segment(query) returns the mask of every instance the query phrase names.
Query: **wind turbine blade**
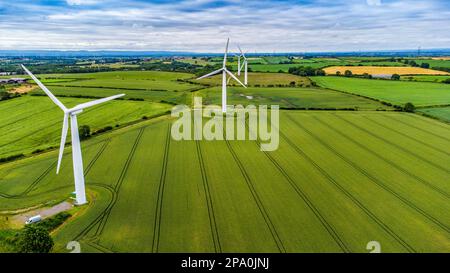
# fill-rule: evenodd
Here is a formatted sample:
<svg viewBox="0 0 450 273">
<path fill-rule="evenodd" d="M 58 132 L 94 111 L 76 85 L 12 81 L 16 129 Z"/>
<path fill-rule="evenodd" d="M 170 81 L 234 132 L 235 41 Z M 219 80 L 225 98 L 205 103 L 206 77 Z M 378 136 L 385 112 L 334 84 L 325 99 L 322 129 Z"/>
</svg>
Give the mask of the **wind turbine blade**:
<svg viewBox="0 0 450 273">
<path fill-rule="evenodd" d="M 246 60 L 245 59 L 243 63 L 242 61 L 241 68 L 240 69 L 242 70 L 245 64 Z"/>
<path fill-rule="evenodd" d="M 198 80 L 209 77 L 215 75 L 219 73 L 224 69 L 222 68 L 219 69 L 214 71 L 202 76 L 196 79 Z"/>
<path fill-rule="evenodd" d="M 23 65 L 21 65 L 21 66 L 25 71 L 38 85 L 47 95 L 54 103 L 64 111 L 68 110 L 67 109 L 44 85 Z"/>
<path fill-rule="evenodd" d="M 126 94 L 119 94 L 117 95 L 116 95 L 100 99 L 92 101 L 86 103 L 80 104 L 68 110 L 71 112 L 74 112 L 80 110 L 97 105 L 108 101 L 113 100 L 120 97 L 124 96 Z"/>
<path fill-rule="evenodd" d="M 225 70 L 230 76 L 244 87 L 247 88 L 247 86 L 246 86 L 233 74 L 229 71 L 227 70 Z"/>
<path fill-rule="evenodd" d="M 241 49 L 239 45 L 238 44 L 238 48 L 241 54 L 242 55 L 243 55 L 243 51 Z"/>
<path fill-rule="evenodd" d="M 64 149 L 65 144 L 68 130 L 68 117 L 69 117 L 67 113 L 64 114 L 63 122 L 61 139 L 59 155 L 58 160 L 57 168 L 56 173 L 58 174 L 59 172 L 62 160 Z"/>
<path fill-rule="evenodd" d="M 229 37 L 227 40 L 225 52 L 224 57 L 223 64 L 223 68 L 224 68 L 226 67 L 227 55 L 229 43 Z"/>
</svg>

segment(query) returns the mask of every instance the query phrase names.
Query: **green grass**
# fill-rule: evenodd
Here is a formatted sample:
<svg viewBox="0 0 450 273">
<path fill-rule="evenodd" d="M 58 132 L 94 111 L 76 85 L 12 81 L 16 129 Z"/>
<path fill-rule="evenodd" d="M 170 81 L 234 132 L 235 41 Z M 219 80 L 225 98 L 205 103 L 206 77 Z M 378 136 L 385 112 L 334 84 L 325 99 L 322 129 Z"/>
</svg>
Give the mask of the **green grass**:
<svg viewBox="0 0 450 273">
<path fill-rule="evenodd" d="M 403 76 L 402 75 L 401 80 L 408 81 L 414 81 L 431 82 L 436 82 L 438 83 L 448 79 L 450 79 L 450 76 L 433 76 L 419 75 L 417 76 Z"/>
<path fill-rule="evenodd" d="M 450 60 L 442 60 L 424 59 L 414 59 L 415 62 L 420 65 L 423 63 L 428 63 L 430 66 L 430 68 L 437 67 L 450 68 Z"/>
<path fill-rule="evenodd" d="M 0 111 L 5 114 L 0 117 L 0 133 L 3 137 L 0 140 L 0 157 L 23 153 L 28 154 L 37 149 L 44 149 L 53 146 L 58 146 L 61 131 L 63 113 L 59 108 L 54 105 L 48 97 L 40 96 L 31 96 L 30 95 L 6 101 L 0 103 Z M 171 108 L 170 105 L 158 103 L 129 101 L 125 100 L 116 100 L 106 104 L 87 109 L 83 113 L 79 115 L 78 121 L 79 125 L 89 125 L 92 132 L 107 126 L 114 126 L 134 121 L 139 120 L 144 116 L 151 116 L 163 113 Z M 87 99 L 65 98 L 61 98 L 62 102 L 69 107 L 88 101 Z"/>
<path fill-rule="evenodd" d="M 293 81 L 296 86 L 311 86 L 311 81 L 306 77 L 302 77 L 290 74 L 284 73 L 260 73 L 248 72 L 248 82 L 249 86 L 266 87 L 271 84 L 273 87 L 278 85 L 289 86 Z M 214 85 L 222 85 L 222 75 L 220 74 L 212 77 L 194 81 L 201 84 Z M 238 77 L 237 72 L 233 74 L 235 74 L 243 84 L 244 82 L 244 72 L 241 72 L 241 75 Z M 233 79 L 229 80 L 229 85 L 238 85 L 240 84 Z"/>
<path fill-rule="evenodd" d="M 331 66 L 394 66 L 406 66 L 405 64 L 397 62 L 383 61 L 385 62 L 375 61 L 366 61 L 362 62 L 358 61 L 346 61 L 337 59 L 335 60 L 330 60 L 326 58 L 317 58 L 315 59 L 302 59 L 292 60 L 295 62 L 292 64 L 280 64 L 277 62 L 273 63 L 261 64 L 248 64 L 252 71 L 257 72 L 280 72 L 278 71 L 287 72 L 291 67 L 308 66 L 314 68 L 323 68 Z"/>
<path fill-rule="evenodd" d="M 418 111 L 426 114 L 444 121 L 446 122 L 450 122 L 450 107 L 433 107 L 431 108 L 424 108 L 418 109 Z"/>
<path fill-rule="evenodd" d="M 45 74 L 37 75 L 45 84 L 45 81 L 51 90 L 52 86 L 69 87 L 96 87 L 114 89 L 114 88 L 125 89 L 137 89 L 153 91 L 187 91 L 197 86 L 181 81 L 180 80 L 192 78 L 193 74 L 172 72 L 146 71 L 118 71 L 114 72 L 86 73 L 62 74 Z M 65 80 L 62 83 L 59 79 Z"/>
<path fill-rule="evenodd" d="M 280 114 L 280 148 L 273 152 L 261 152 L 257 141 L 175 141 L 170 138 L 170 120 L 163 117 L 105 134 L 82 143 L 90 204 L 73 216 L 54 236 L 56 243 L 55 251 L 67 251 L 64 247 L 67 242 L 75 239 L 80 242 L 83 252 L 321 252 L 367 252 L 366 245 L 369 241 L 380 241 L 383 252 L 450 252 L 449 226 L 450 196 L 449 173 L 450 148 L 449 126 L 426 118 L 410 114 L 392 112 L 287 111 Z M 14 209 L 65 197 L 72 191 L 71 161 L 68 149 L 59 177 L 54 173 L 57 151 L 0 166 L 0 208 Z M 38 177 L 42 177 L 29 192 L 14 200 L 4 194 L 19 195 Z"/>
<path fill-rule="evenodd" d="M 363 98 L 335 91 L 316 88 L 256 88 L 228 87 L 227 92 L 227 96 L 228 104 L 257 105 L 262 104 L 271 105 L 275 104 L 285 108 L 353 108 L 361 110 L 392 109 L 389 107 L 385 106 L 380 103 Z M 203 96 L 203 104 L 221 104 L 221 87 L 212 87 L 214 88 L 204 89 L 195 94 Z"/>
<path fill-rule="evenodd" d="M 313 77 L 313 79 L 319 86 L 341 91 L 365 96 L 398 105 L 403 105 L 408 102 L 410 102 L 417 106 L 445 105 L 449 103 L 450 99 L 450 86 L 445 84 L 421 82 L 409 82 L 401 81 L 379 80 L 360 79 L 340 77 Z"/>
</svg>

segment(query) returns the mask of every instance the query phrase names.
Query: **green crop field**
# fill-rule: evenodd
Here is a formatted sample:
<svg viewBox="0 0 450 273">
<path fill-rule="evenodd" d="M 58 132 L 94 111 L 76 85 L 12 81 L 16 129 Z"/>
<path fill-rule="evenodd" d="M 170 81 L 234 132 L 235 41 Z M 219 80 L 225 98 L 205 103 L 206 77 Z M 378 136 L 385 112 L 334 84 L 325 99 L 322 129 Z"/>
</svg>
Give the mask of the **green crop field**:
<svg viewBox="0 0 450 273">
<path fill-rule="evenodd" d="M 383 101 L 398 105 L 403 105 L 408 102 L 410 102 L 417 106 L 447 105 L 450 101 L 450 85 L 438 83 L 418 82 L 393 81 L 387 80 L 375 80 L 351 78 L 339 77 L 314 77 L 312 78 L 319 86 L 327 88 L 374 98 Z"/>
<path fill-rule="evenodd" d="M 450 60 L 444 60 L 426 59 L 414 59 L 415 62 L 420 65 L 423 63 L 427 63 L 429 64 L 431 68 L 436 67 L 446 68 L 450 68 Z"/>
<path fill-rule="evenodd" d="M 283 108 L 352 108 L 362 110 L 391 109 L 391 108 L 374 101 L 344 93 L 335 91 L 316 88 L 258 88 L 228 87 L 227 92 L 227 104 L 242 105 L 247 105 L 251 104 L 256 105 L 262 104 L 269 105 L 278 105 Z M 215 87 L 202 90 L 195 94 L 202 95 L 204 104 L 221 104 L 221 87 Z"/>
<path fill-rule="evenodd" d="M 345 61 L 337 59 L 335 60 L 331 60 L 324 58 L 318 58 L 313 60 L 309 59 L 304 60 L 302 59 L 294 60 L 294 63 L 290 64 L 269 63 L 267 64 L 248 64 L 252 71 L 257 72 L 280 72 L 278 71 L 287 72 L 291 67 L 308 66 L 314 68 L 323 68 L 331 66 L 406 66 L 405 64 L 397 62 L 384 61 L 384 62 L 375 61 L 371 62 L 367 61 L 362 62 L 354 61 Z"/>
<path fill-rule="evenodd" d="M 401 76 L 401 80 L 408 81 L 416 81 L 431 82 L 435 82 L 439 83 L 445 80 L 450 79 L 450 76 L 432 76 L 422 75 L 418 75 L 416 76 Z"/>
<path fill-rule="evenodd" d="M 117 89 L 125 89 L 156 91 L 186 91 L 197 88 L 196 86 L 182 81 L 182 80 L 194 77 L 192 74 L 184 73 L 165 72 L 153 71 L 120 71 L 118 72 L 84 73 L 70 74 L 50 74 L 36 75 L 41 79 L 43 83 L 49 86 L 72 87 L 91 87 Z M 60 81 L 62 78 L 64 81 Z"/>
<path fill-rule="evenodd" d="M 260 86 L 262 87 L 270 85 L 275 86 L 280 85 L 287 86 L 293 83 L 294 85 L 299 86 L 311 86 L 311 81 L 306 77 L 302 77 L 290 74 L 284 73 L 258 73 L 248 72 L 248 84 L 251 86 Z M 202 84 L 213 85 L 222 85 L 222 75 L 220 74 L 212 77 L 199 80 L 195 81 Z M 234 73 L 243 84 L 244 82 L 244 73 L 243 71 L 239 77 Z M 232 78 L 229 82 L 230 85 L 238 85 L 240 84 L 233 79 Z"/>
<path fill-rule="evenodd" d="M 383 252 L 450 252 L 450 201 L 449 169 L 450 151 L 449 126 L 433 120 L 410 114 L 390 112 L 340 112 L 290 111 L 281 113 L 279 149 L 273 152 L 260 152 L 258 141 L 174 141 L 170 135 L 170 119 L 162 117 L 96 137 L 82 143 L 89 202 L 76 217 L 68 222 L 53 235 L 56 245 L 54 250 L 64 252 L 66 243 L 72 240 L 80 241 L 83 252 L 367 252 L 366 245 L 369 241 L 380 241 Z M 60 176 L 55 174 L 56 151 L 34 157 L 0 165 L 0 207 L 4 210 L 12 210 L 66 198 L 73 189 L 70 150 L 66 152 Z"/>
<path fill-rule="evenodd" d="M 418 109 L 418 111 L 426 114 L 439 119 L 447 122 L 450 123 L 450 106 L 448 107 L 440 107 L 424 108 Z"/>
<path fill-rule="evenodd" d="M 58 146 L 63 115 L 62 111 L 54 105 L 48 97 L 34 96 L 27 95 L 22 97 L 9 100 L 0 103 L 0 112 L 4 113 L 0 118 L 0 134 L 2 137 L 0 140 L 0 158 L 23 153 L 28 154 L 38 149 L 44 149 L 54 146 Z M 144 116 L 150 117 L 156 115 L 162 114 L 172 107 L 166 104 L 146 102 L 139 102 L 123 100 L 117 100 L 106 104 L 87 109 L 79 117 L 79 125 L 88 125 L 94 131 L 109 126 L 113 127 L 134 121 L 139 120 Z M 69 107 L 88 101 L 87 99 L 67 98 L 61 98 L 61 101 Z"/>
</svg>

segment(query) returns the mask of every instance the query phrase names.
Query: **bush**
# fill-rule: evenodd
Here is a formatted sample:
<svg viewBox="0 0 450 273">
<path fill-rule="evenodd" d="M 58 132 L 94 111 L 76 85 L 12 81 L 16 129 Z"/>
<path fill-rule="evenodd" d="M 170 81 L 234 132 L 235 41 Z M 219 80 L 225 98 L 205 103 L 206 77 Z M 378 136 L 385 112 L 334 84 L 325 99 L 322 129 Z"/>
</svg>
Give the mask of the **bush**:
<svg viewBox="0 0 450 273">
<path fill-rule="evenodd" d="M 20 233 L 17 242 L 17 248 L 18 252 L 23 253 L 49 253 L 53 247 L 54 243 L 50 235 L 48 230 L 40 226 L 31 224 L 26 226 Z"/>
<path fill-rule="evenodd" d="M 353 75 L 351 71 L 350 70 L 346 70 L 344 73 L 344 76 L 347 77 L 351 77 Z"/>
<path fill-rule="evenodd" d="M 66 212 L 61 212 L 51 217 L 45 219 L 33 225 L 41 227 L 45 229 L 49 232 L 53 231 L 55 229 L 61 225 L 69 218 L 72 216 L 70 213 Z"/>
<path fill-rule="evenodd" d="M 415 108 L 415 106 L 411 103 L 409 102 L 405 104 L 403 108 L 404 111 L 407 112 L 414 112 Z"/>
<path fill-rule="evenodd" d="M 449 84 L 450 84 L 450 78 L 447 79 L 442 81 L 442 83 Z"/>
<path fill-rule="evenodd" d="M 400 75 L 397 74 L 393 74 L 391 77 L 392 80 L 400 80 Z"/>
<path fill-rule="evenodd" d="M 87 125 L 82 125 L 79 129 L 79 134 L 80 140 L 83 140 L 89 138 L 91 134 L 90 127 Z"/>
<path fill-rule="evenodd" d="M 21 158 L 25 156 L 22 152 L 21 154 L 13 155 L 3 158 L 0 158 L 0 163 L 5 162 L 7 162 L 15 160 Z"/>
</svg>

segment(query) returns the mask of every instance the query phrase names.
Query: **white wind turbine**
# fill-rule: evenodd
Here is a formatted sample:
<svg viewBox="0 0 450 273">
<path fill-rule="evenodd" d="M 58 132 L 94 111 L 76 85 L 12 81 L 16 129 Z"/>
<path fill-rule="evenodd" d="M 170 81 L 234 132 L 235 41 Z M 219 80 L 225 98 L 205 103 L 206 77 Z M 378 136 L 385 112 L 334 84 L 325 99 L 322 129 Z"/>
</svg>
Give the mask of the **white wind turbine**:
<svg viewBox="0 0 450 273">
<path fill-rule="evenodd" d="M 58 107 L 62 109 L 64 113 L 61 141 L 58 160 L 57 169 L 56 173 L 58 174 L 60 169 L 69 124 L 68 123 L 70 116 L 71 137 L 72 145 L 73 167 L 75 184 L 76 202 L 77 205 L 82 205 L 87 203 L 86 199 L 83 166 L 80 142 L 78 129 L 77 116 L 79 114 L 86 108 L 124 96 L 125 94 L 116 95 L 80 104 L 72 108 L 68 109 L 32 74 L 25 66 L 21 65 L 22 67 L 38 85 Z"/>
<path fill-rule="evenodd" d="M 238 61 L 238 74 L 240 77 L 240 73 L 243 67 L 244 67 L 244 84 L 247 85 L 248 83 L 248 61 L 244 53 L 241 49 L 239 45 L 238 48 L 240 52 L 241 56 L 240 54 Z M 241 66 L 240 63 L 240 58 L 242 55 L 243 60 L 243 64 Z"/>
<path fill-rule="evenodd" d="M 198 78 L 196 79 L 198 80 L 212 76 L 218 74 L 222 71 L 222 112 L 226 114 L 227 103 L 226 105 L 227 93 L 227 74 L 228 74 L 239 83 L 246 88 L 246 86 L 233 74 L 226 68 L 227 55 L 229 42 L 229 38 L 228 38 L 224 55 L 223 65 L 222 68 L 221 68 Z"/>
</svg>

